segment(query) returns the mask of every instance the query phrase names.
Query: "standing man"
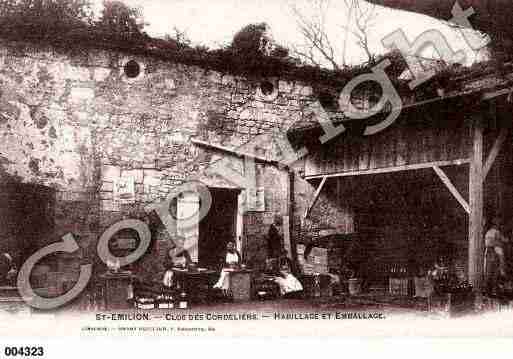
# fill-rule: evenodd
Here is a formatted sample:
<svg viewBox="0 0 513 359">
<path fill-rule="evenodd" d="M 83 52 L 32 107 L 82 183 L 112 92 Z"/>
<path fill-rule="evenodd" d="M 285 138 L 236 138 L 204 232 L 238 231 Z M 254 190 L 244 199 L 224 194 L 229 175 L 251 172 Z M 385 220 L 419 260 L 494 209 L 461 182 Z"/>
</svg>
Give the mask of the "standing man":
<svg viewBox="0 0 513 359">
<path fill-rule="evenodd" d="M 282 228 L 283 221 L 280 215 L 275 215 L 274 220 L 269 229 L 267 236 L 267 259 L 268 261 L 267 266 L 273 266 L 272 262 L 276 262 L 276 266 L 278 266 L 278 260 L 282 254 L 283 243 Z"/>
<path fill-rule="evenodd" d="M 485 287 L 488 294 L 496 294 L 499 281 L 500 278 L 504 279 L 506 276 L 506 267 L 504 251 L 504 244 L 508 242 L 508 239 L 501 233 L 502 220 L 498 217 L 493 217 L 490 229 L 485 233 L 485 257 L 484 261 Z"/>
</svg>

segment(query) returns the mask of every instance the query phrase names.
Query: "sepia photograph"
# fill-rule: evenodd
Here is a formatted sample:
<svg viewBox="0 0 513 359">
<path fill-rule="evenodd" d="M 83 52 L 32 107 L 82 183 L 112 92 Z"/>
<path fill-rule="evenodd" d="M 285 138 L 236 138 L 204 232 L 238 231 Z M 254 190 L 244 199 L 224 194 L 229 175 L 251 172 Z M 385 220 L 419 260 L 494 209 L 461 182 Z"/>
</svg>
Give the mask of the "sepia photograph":
<svg viewBox="0 0 513 359">
<path fill-rule="evenodd" d="M 503 0 L 0 0 L 0 336 L 103 337 L 364 336 L 509 337 L 513 335 L 513 64 L 513 1 Z M 0 357 L 32 356 L 51 357 L 43 346 L 7 345 L 0 348 Z"/>
</svg>

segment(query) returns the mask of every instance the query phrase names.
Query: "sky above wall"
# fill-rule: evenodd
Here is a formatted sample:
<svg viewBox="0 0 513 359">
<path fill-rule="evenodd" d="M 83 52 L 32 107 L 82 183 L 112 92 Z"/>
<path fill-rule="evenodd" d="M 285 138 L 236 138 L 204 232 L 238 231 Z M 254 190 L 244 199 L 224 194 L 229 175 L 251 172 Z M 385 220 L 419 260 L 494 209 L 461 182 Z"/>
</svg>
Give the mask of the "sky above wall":
<svg viewBox="0 0 513 359">
<path fill-rule="evenodd" d="M 272 35 L 276 42 L 287 47 L 304 45 L 304 41 L 298 30 L 292 7 L 296 6 L 304 14 L 313 14 L 312 0 L 143 0 L 123 0 L 127 5 L 140 7 L 148 24 L 146 31 L 153 36 L 161 36 L 167 33 L 172 34 L 174 26 L 185 31 L 194 44 L 200 44 L 215 48 L 229 43 L 235 33 L 244 26 L 251 23 L 265 22 L 270 25 Z M 370 48 L 377 53 L 381 53 L 385 50 L 381 43 L 382 38 L 398 29 L 402 29 L 411 41 L 425 31 L 437 29 L 446 37 L 453 50 L 465 50 L 469 64 L 476 60 L 476 55 L 462 38 L 461 33 L 441 22 L 423 15 L 384 8 L 377 6 L 369 37 Z M 348 13 L 343 0 L 327 0 L 326 29 L 337 53 L 338 62 L 342 63 L 342 51 L 345 35 L 343 27 L 347 24 Z M 346 64 L 360 63 L 366 59 L 365 54 L 357 44 L 357 40 L 353 35 L 349 35 L 347 42 Z M 422 54 L 427 57 L 436 57 L 436 53 L 428 47 Z M 100 7 L 103 0 L 94 0 Z"/>
</svg>

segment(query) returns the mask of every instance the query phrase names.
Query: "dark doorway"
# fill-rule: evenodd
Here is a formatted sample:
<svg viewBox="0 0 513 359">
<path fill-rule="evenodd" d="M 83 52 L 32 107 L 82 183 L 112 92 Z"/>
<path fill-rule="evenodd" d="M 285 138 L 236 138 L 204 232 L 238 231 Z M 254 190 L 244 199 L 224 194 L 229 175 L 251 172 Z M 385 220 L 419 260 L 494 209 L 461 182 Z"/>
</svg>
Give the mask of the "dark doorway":
<svg viewBox="0 0 513 359">
<path fill-rule="evenodd" d="M 219 265 L 228 242 L 236 240 L 236 224 L 239 190 L 219 189 L 210 188 L 212 199 L 212 205 L 206 217 L 200 222 L 199 231 L 199 246 L 198 261 L 200 266 L 214 268 Z"/>
<path fill-rule="evenodd" d="M 55 190 L 44 186 L 30 184 L 16 183 L 14 184 L 6 184 L 0 185 L 0 252 L 7 252 L 11 254 L 16 262 L 20 262 L 24 260 L 36 251 L 42 246 L 47 244 L 54 230 L 55 198 Z"/>
</svg>

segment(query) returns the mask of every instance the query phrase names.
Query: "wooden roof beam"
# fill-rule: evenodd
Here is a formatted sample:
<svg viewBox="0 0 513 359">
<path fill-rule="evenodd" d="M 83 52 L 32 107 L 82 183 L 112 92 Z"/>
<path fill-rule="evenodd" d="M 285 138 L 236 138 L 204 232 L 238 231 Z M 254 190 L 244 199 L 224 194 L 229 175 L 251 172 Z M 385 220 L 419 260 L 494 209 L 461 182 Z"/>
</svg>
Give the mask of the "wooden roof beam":
<svg viewBox="0 0 513 359">
<path fill-rule="evenodd" d="M 433 169 L 437 175 L 438 175 L 441 180 L 449 190 L 450 192 L 454 197 L 467 213 L 468 214 L 470 214 L 470 207 L 468 201 L 466 201 L 455 186 L 447 175 L 441 168 L 437 166 L 433 166 Z"/>
<path fill-rule="evenodd" d="M 313 199 L 311 203 L 306 210 L 303 218 L 306 219 L 308 218 L 319 197 L 322 190 L 328 178 L 328 176 L 324 176 L 322 179 L 322 180 L 316 191 Z"/>
<path fill-rule="evenodd" d="M 494 144 L 488 156 L 484 165 L 482 175 L 484 180 L 485 180 L 495 161 L 507 137 L 510 128 L 501 128 L 500 132 L 494 143 Z"/>
<path fill-rule="evenodd" d="M 420 163 L 414 164 L 380 168 L 365 170 L 360 170 L 334 173 L 304 176 L 305 179 L 308 180 L 318 179 L 326 177 L 330 178 L 335 177 L 345 177 L 365 175 L 369 175 L 382 174 L 405 171 L 427 169 L 434 167 L 432 166 L 444 167 L 442 166 L 459 165 L 468 164 L 471 160 L 468 158 L 461 158 L 461 159 Z"/>
</svg>

